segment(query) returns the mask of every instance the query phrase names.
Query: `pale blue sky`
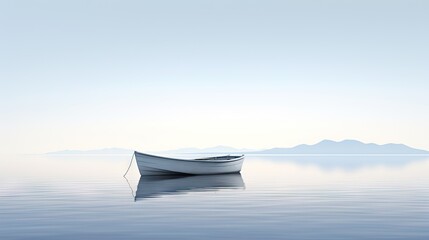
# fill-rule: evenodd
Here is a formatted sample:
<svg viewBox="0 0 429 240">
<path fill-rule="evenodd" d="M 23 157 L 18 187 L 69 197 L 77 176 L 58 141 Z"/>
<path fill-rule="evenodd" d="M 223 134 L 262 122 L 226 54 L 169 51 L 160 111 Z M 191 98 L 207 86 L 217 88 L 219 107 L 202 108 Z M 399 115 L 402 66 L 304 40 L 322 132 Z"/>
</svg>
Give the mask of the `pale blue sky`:
<svg viewBox="0 0 429 240">
<path fill-rule="evenodd" d="M 429 1 L 204 1 L 75 1 L 0 1 L 0 153 L 33 153 L 67 149 L 89 149 L 115 146 L 145 150 L 158 150 L 182 147 L 205 147 L 219 144 L 249 148 L 285 147 L 327 139 L 339 140 L 349 138 L 378 143 L 397 142 L 429 150 L 429 96 L 429 30 Z"/>
</svg>

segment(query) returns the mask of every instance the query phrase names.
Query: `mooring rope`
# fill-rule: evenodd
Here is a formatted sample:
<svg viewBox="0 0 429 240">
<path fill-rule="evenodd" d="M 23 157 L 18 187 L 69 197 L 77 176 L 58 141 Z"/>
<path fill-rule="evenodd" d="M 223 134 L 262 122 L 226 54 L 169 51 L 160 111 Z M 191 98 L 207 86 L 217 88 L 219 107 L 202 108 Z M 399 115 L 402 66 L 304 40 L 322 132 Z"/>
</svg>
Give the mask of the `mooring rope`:
<svg viewBox="0 0 429 240">
<path fill-rule="evenodd" d="M 133 153 L 130 163 L 128 167 L 128 168 L 123 176 L 124 178 L 128 172 L 129 171 L 132 164 L 132 162 L 135 156 L 135 154 Z"/>
<path fill-rule="evenodd" d="M 130 183 L 128 179 L 124 176 L 124 178 L 125 178 L 128 185 L 131 191 L 134 201 L 136 201 L 136 194 L 135 196 L 134 192 L 133 188 L 132 188 Z"/>
</svg>

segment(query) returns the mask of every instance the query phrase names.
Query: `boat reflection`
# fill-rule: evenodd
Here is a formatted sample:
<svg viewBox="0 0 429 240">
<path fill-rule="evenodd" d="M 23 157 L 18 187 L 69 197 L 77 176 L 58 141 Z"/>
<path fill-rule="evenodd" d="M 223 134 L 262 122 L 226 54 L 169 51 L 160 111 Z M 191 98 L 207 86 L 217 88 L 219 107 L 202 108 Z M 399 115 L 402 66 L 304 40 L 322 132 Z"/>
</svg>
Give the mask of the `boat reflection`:
<svg viewBox="0 0 429 240">
<path fill-rule="evenodd" d="M 225 189 L 244 189 L 245 185 L 240 173 L 234 173 L 232 174 L 204 175 L 171 175 L 149 176 L 141 176 L 140 178 L 135 196 L 135 201 L 142 200 L 146 198 L 154 198 L 161 197 L 165 195 L 169 195 L 201 191 L 215 191 Z"/>
</svg>

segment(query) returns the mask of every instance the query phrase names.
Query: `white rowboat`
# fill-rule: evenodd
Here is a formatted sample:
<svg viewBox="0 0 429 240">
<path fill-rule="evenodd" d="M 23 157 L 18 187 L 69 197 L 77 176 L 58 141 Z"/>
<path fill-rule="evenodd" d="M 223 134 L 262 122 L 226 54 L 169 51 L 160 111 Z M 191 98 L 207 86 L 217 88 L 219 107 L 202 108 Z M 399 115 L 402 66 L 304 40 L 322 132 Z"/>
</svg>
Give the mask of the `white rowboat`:
<svg viewBox="0 0 429 240">
<path fill-rule="evenodd" d="M 195 159 L 181 159 L 164 157 L 146 154 L 135 151 L 134 155 L 141 175 L 158 175 L 181 174 L 192 174 L 196 175 L 203 174 L 213 174 L 236 173 L 240 172 L 241 170 L 244 159 L 244 155 L 236 156 L 231 155 L 214 157 Z"/>
</svg>

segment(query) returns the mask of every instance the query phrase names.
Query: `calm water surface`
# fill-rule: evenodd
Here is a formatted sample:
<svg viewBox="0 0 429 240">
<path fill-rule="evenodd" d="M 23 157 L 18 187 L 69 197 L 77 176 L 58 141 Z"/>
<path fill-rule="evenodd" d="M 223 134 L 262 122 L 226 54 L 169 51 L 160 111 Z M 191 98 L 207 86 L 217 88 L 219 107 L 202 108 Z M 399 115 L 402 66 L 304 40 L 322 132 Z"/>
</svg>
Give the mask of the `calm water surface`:
<svg viewBox="0 0 429 240">
<path fill-rule="evenodd" d="M 247 156 L 241 175 L 152 177 L 140 178 L 134 165 L 126 179 L 122 177 L 131 156 L 0 156 L 0 239 L 306 239 L 429 239 L 429 157 L 409 156 Z"/>
</svg>

